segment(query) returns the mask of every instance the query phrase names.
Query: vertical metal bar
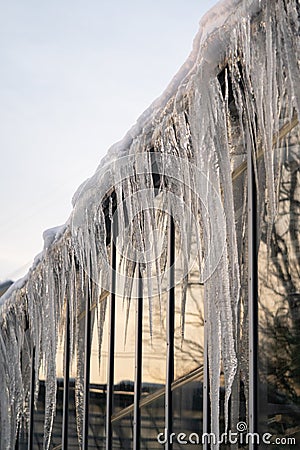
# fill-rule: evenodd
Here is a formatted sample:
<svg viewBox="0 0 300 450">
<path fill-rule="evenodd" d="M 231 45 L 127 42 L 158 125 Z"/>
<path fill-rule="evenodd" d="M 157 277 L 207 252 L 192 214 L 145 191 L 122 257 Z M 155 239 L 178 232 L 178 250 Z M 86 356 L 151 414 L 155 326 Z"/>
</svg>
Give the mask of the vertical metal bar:
<svg viewBox="0 0 300 450">
<path fill-rule="evenodd" d="M 86 294 L 85 313 L 85 350 L 84 373 L 84 407 L 83 430 L 83 435 L 82 446 L 83 450 L 88 450 L 89 419 L 89 397 L 90 375 L 90 367 L 91 345 L 91 313 L 90 304 L 91 290 L 92 288 L 90 279 L 88 279 L 88 285 L 86 289 L 87 296 Z"/>
<path fill-rule="evenodd" d="M 15 445 L 15 450 L 19 450 L 20 435 L 21 433 L 22 427 L 21 429 L 21 424 L 19 424 L 16 438 Z"/>
<path fill-rule="evenodd" d="M 136 329 L 135 342 L 135 370 L 134 393 L 134 418 L 133 441 L 133 450 L 140 450 L 140 436 L 141 422 L 140 403 L 141 393 L 142 371 L 142 336 L 143 314 L 143 284 L 139 265 L 137 265 L 138 275 L 138 295 L 136 309 L 136 321 L 135 325 Z"/>
<path fill-rule="evenodd" d="M 170 215 L 170 220 L 168 242 L 169 266 L 169 287 L 167 309 L 167 364 L 165 400 L 165 426 L 168 437 L 171 435 L 173 426 L 173 416 L 172 393 L 172 383 L 174 380 L 174 333 L 175 289 L 175 228 L 173 219 Z M 172 450 L 172 444 L 168 438 L 165 445 L 166 450 Z"/>
<path fill-rule="evenodd" d="M 207 332 L 208 334 L 207 325 L 207 314 L 206 297 L 204 300 L 204 349 L 203 362 L 204 366 L 203 381 L 203 434 L 209 432 L 209 378 L 208 357 L 208 339 Z M 206 438 L 203 444 L 203 450 L 208 450 L 208 443 Z"/>
<path fill-rule="evenodd" d="M 106 450 L 112 450 L 112 424 L 111 419 L 113 411 L 113 396 L 114 374 L 114 359 L 115 337 L 115 302 L 116 298 L 115 294 L 116 290 L 116 250 L 115 241 L 117 233 L 116 228 L 117 228 L 116 217 L 112 221 L 111 244 L 111 293 L 110 298 L 109 321 L 109 337 L 108 360 L 107 389 L 107 395 L 106 402 L 107 400 L 106 421 Z"/>
<path fill-rule="evenodd" d="M 62 450 L 68 450 L 68 432 L 69 410 L 69 394 L 70 386 L 69 388 L 70 365 L 70 334 L 69 311 L 69 304 L 67 299 L 66 303 L 65 334 L 64 362 L 64 381 L 63 404 L 63 419 L 62 442 Z"/>
<path fill-rule="evenodd" d="M 250 148 L 248 152 L 247 167 L 248 193 L 248 290 L 249 312 L 249 430 L 252 434 L 258 432 L 258 282 L 257 227 L 257 198 L 256 185 L 253 156 Z M 253 450 L 257 449 L 257 444 L 250 444 L 250 449 Z"/>
<path fill-rule="evenodd" d="M 34 402 L 35 380 L 35 348 L 33 344 L 32 343 L 32 348 L 31 352 L 32 356 L 31 358 L 32 362 L 31 371 L 30 395 L 29 425 L 28 436 L 28 450 L 33 450 L 34 425 Z"/>
</svg>

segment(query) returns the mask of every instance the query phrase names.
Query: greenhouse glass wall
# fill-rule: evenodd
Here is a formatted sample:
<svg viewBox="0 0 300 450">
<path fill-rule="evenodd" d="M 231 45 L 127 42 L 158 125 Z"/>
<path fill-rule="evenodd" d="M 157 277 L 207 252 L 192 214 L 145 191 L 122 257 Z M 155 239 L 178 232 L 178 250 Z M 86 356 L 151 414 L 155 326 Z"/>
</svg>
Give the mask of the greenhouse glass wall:
<svg viewBox="0 0 300 450">
<path fill-rule="evenodd" d="M 73 212 L 64 226 L 44 232 L 44 250 L 36 259 L 27 276 L 10 287 L 0 300 L 0 399 L 0 449 L 193 449 L 263 449 L 275 444 L 278 448 L 300 448 L 300 137 L 299 113 L 300 97 L 300 6 L 296 0 L 228 0 L 220 3 L 203 18 L 190 56 L 165 91 L 139 119 L 123 140 L 111 148 L 94 175 L 78 189 L 73 199 Z"/>
</svg>

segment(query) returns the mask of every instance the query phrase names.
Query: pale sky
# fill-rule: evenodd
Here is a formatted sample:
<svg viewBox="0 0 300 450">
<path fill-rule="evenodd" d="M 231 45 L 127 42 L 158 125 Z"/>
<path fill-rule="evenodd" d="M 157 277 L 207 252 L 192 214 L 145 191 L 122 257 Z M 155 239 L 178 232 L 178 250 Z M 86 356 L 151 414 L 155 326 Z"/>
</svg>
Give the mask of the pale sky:
<svg viewBox="0 0 300 450">
<path fill-rule="evenodd" d="M 201 16 L 215 4 L 218 0 L 122 0 L 54 0 L 50 2 L 38 0 L 1 0 L 0 5 L 0 138 L 1 160 L 0 195 L 0 282 L 10 278 L 14 280 L 24 275 L 43 246 L 42 234 L 45 229 L 65 223 L 71 211 L 71 198 L 77 187 L 95 171 L 101 159 L 112 144 L 121 139 L 143 111 L 160 95 L 188 56 Z"/>
</svg>

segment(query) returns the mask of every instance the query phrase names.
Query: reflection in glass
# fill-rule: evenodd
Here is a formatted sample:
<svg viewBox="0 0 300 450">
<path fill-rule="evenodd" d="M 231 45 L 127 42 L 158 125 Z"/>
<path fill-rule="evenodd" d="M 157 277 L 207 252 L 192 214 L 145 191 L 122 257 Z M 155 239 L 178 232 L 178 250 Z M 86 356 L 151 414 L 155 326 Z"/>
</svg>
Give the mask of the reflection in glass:
<svg viewBox="0 0 300 450">
<path fill-rule="evenodd" d="M 115 322 L 115 343 L 114 366 L 114 390 L 113 403 L 114 413 L 116 413 L 120 410 L 133 403 L 134 398 L 133 394 L 134 390 L 134 378 L 135 356 L 135 305 L 136 299 L 130 299 L 130 306 L 121 297 L 116 297 Z M 128 323 L 126 318 L 128 314 Z"/>
<path fill-rule="evenodd" d="M 45 411 L 45 380 L 40 380 L 39 392 L 35 410 L 34 409 L 33 424 L 33 444 L 38 448 L 42 448 L 43 444 L 44 427 Z"/>
<path fill-rule="evenodd" d="M 178 388 L 173 391 L 173 409 L 174 417 L 173 430 L 176 435 L 180 433 L 185 433 L 188 438 L 193 433 L 199 437 L 200 437 L 200 444 L 203 430 L 203 380 L 199 378 L 198 379 Z M 196 446 L 190 443 L 189 444 L 189 439 L 187 439 L 188 444 L 184 444 L 184 448 L 188 450 L 193 450 Z M 175 441 L 173 446 L 173 450 L 182 448 L 182 445 Z M 196 437 L 191 439 L 195 441 Z"/>
<path fill-rule="evenodd" d="M 175 380 L 189 373 L 203 364 L 204 332 L 203 290 L 203 286 L 199 284 L 199 272 L 191 272 L 188 277 L 187 284 L 184 320 L 184 333 L 183 335 L 182 312 L 182 298 L 181 300 L 182 289 L 181 285 L 176 288 L 175 303 L 175 316 L 174 357 L 175 358 L 174 365 Z"/>
<path fill-rule="evenodd" d="M 128 450 L 132 449 L 133 445 L 133 414 L 128 414 L 124 417 L 123 417 L 115 422 L 113 422 L 113 450 L 118 449 L 122 450 L 124 449 Z"/>
<path fill-rule="evenodd" d="M 95 319 L 93 323 L 91 355 L 89 398 L 89 448 L 105 449 L 105 426 L 106 404 L 107 365 L 108 357 L 107 348 L 108 350 L 108 314 L 106 310 L 107 297 L 105 298 L 97 304 L 97 309 L 92 312 L 95 314 Z M 101 328 L 99 323 L 103 323 L 102 334 L 100 332 Z M 99 351 L 101 356 L 99 357 Z"/>
<path fill-rule="evenodd" d="M 164 447 L 159 443 L 157 439 L 158 434 L 164 432 L 165 422 L 165 410 L 164 395 L 161 395 L 160 397 L 154 400 L 150 404 L 144 405 L 141 409 L 141 450 L 150 450 L 161 449 Z"/>
<path fill-rule="evenodd" d="M 260 400 L 260 428 L 263 433 L 267 431 L 275 436 L 295 437 L 297 442 L 300 442 L 300 305 L 300 206 L 299 128 L 298 126 L 287 139 L 283 148 L 276 150 L 277 154 L 283 154 L 283 163 L 280 168 L 281 172 L 279 190 L 278 213 L 274 224 L 269 224 L 266 218 L 261 235 L 259 255 L 259 336 Z M 296 448 L 286 444 L 283 448 Z"/>
<path fill-rule="evenodd" d="M 149 305 L 148 299 L 145 299 L 143 305 L 143 326 L 142 341 L 143 345 L 142 362 L 142 397 L 160 388 L 165 384 L 166 376 L 166 317 L 167 293 L 164 293 L 161 297 L 160 301 L 158 297 L 154 297 Z M 150 319 L 149 314 L 150 306 L 152 311 L 152 337 L 150 331 Z"/>
</svg>

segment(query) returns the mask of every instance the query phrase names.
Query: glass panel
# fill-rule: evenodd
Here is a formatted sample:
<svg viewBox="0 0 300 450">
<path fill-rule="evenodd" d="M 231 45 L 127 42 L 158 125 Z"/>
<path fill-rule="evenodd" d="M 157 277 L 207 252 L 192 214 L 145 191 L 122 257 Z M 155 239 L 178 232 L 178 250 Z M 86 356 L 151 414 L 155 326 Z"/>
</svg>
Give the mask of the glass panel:
<svg viewBox="0 0 300 450">
<path fill-rule="evenodd" d="M 40 382 L 38 398 L 34 412 L 33 421 L 33 446 L 37 448 L 43 448 L 44 423 L 45 413 L 45 382 L 43 378 Z"/>
<path fill-rule="evenodd" d="M 162 450 L 163 446 L 162 444 L 158 442 L 158 437 L 159 433 L 164 433 L 165 421 L 165 409 L 164 400 L 165 398 L 163 394 L 161 397 L 142 407 L 141 410 L 141 450 L 153 450 L 158 449 Z"/>
<path fill-rule="evenodd" d="M 68 431 L 68 450 L 78 450 L 78 446 L 77 429 L 76 422 L 75 401 L 75 382 L 74 378 L 70 378 L 69 387 L 69 410 Z"/>
<path fill-rule="evenodd" d="M 184 319 L 184 336 L 182 333 L 182 286 L 177 286 L 175 293 L 175 316 L 174 357 L 175 358 L 174 367 L 175 380 L 189 373 L 203 365 L 204 331 L 203 289 L 199 282 L 199 271 L 194 271 L 189 274 L 187 285 L 186 301 Z"/>
<path fill-rule="evenodd" d="M 203 382 L 202 377 L 195 381 L 192 381 L 185 385 L 173 391 L 173 404 L 174 418 L 173 431 L 176 435 L 173 444 L 173 449 L 181 449 L 183 445 L 186 450 L 187 449 L 191 450 L 195 448 L 195 444 L 199 442 L 201 444 L 203 428 Z M 186 436 L 178 436 L 183 432 Z M 187 441 L 183 444 L 179 441 Z"/>
<path fill-rule="evenodd" d="M 59 378 L 58 380 L 57 378 L 57 387 L 56 408 L 56 415 L 55 415 L 53 424 L 52 443 L 54 448 L 60 444 L 61 444 L 62 440 L 62 429 L 63 407 L 63 400 L 64 386 L 64 382 L 63 378 Z"/>
<path fill-rule="evenodd" d="M 300 442 L 300 320 L 300 208 L 299 125 L 285 141 L 285 145 L 280 149 L 276 149 L 276 156 L 283 155 L 283 163 L 280 168 L 281 172 L 280 177 L 278 211 L 277 217 L 274 225 L 268 224 L 266 219 L 262 229 L 259 253 L 259 334 L 260 402 L 260 432 L 270 432 L 274 438 L 296 438 L 296 442 Z M 278 443 L 276 448 L 295 448 L 295 444 L 290 446 L 284 439 L 281 447 Z"/>
<path fill-rule="evenodd" d="M 133 403 L 134 383 L 135 353 L 135 309 L 136 299 L 129 299 L 130 306 L 119 297 L 116 297 L 116 314 L 115 319 L 116 323 L 115 342 L 115 355 L 114 384 L 114 397 L 113 401 L 115 413 L 128 406 Z M 126 317 L 128 313 L 128 323 L 126 323 Z"/>
<path fill-rule="evenodd" d="M 161 297 L 161 303 L 157 297 L 153 298 L 150 305 L 147 299 L 144 300 L 143 309 L 143 343 L 142 366 L 142 397 L 163 387 L 166 379 L 166 317 L 167 293 L 164 293 Z M 151 307 L 152 313 L 152 337 L 150 331 L 149 311 Z"/>
<path fill-rule="evenodd" d="M 204 287 L 200 283 L 200 277 L 198 251 L 198 240 L 195 234 L 200 230 L 194 224 L 189 231 L 190 235 L 188 241 L 191 244 L 188 251 L 189 255 L 189 264 L 186 263 L 183 253 L 183 249 L 188 243 L 183 242 L 184 238 L 177 228 L 175 234 L 175 246 L 176 250 L 175 269 L 175 277 L 176 281 L 175 292 L 174 354 L 174 379 L 176 380 L 188 374 L 203 365 L 204 333 Z"/>
<path fill-rule="evenodd" d="M 103 299 L 99 304 L 97 308 L 97 317 L 95 317 L 92 338 L 91 357 L 89 401 L 89 448 L 94 449 L 105 449 L 105 426 L 106 404 L 107 367 L 108 359 L 108 324 L 109 320 L 107 306 L 107 299 Z M 103 334 L 100 333 L 100 322 L 103 327 Z M 99 350 L 101 353 L 101 357 L 99 361 Z M 101 348 L 98 343 L 102 341 Z"/>
<path fill-rule="evenodd" d="M 26 430 L 25 432 L 25 428 L 23 424 L 19 432 L 19 439 L 17 444 L 15 450 L 28 450 L 28 434 Z"/>
<path fill-rule="evenodd" d="M 123 450 L 124 449 L 129 450 L 133 448 L 133 414 L 129 414 L 124 417 L 113 423 L 113 449 L 119 449 Z"/>
</svg>

